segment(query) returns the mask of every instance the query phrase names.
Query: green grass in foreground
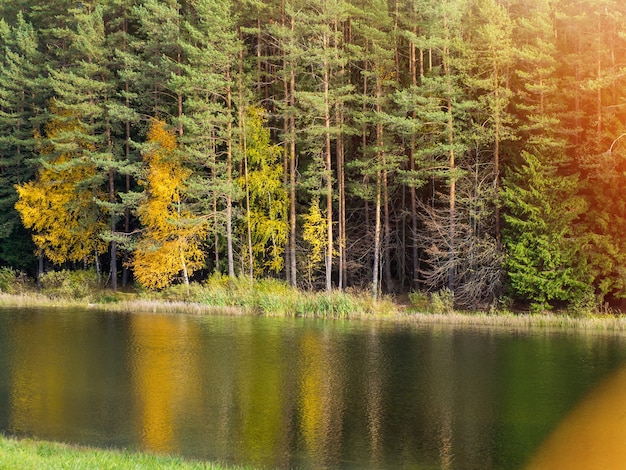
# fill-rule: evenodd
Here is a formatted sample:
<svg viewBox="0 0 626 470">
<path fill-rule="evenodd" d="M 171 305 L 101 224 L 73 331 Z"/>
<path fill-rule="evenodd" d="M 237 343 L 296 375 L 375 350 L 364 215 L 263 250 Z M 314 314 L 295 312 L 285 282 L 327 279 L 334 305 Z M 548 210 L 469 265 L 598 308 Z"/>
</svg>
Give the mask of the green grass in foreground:
<svg viewBox="0 0 626 470">
<path fill-rule="evenodd" d="M 0 469 L 30 470 L 65 469 L 79 470 L 128 469 L 208 469 L 212 470 L 225 469 L 242 469 L 248 467 L 237 467 L 197 461 L 186 461 L 181 458 L 138 453 L 126 451 L 102 450 L 92 448 L 71 446 L 63 444 L 27 439 L 16 439 L 7 437 L 0 434 Z"/>
</svg>

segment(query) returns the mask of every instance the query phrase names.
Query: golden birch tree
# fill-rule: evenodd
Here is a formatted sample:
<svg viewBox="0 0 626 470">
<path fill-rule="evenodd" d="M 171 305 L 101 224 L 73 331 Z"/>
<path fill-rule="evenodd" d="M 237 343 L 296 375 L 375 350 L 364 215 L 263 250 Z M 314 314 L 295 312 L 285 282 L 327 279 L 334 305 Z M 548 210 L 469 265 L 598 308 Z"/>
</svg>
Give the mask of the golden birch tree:
<svg viewBox="0 0 626 470">
<path fill-rule="evenodd" d="M 184 196 L 186 187 L 185 182 L 191 175 L 191 171 L 185 167 L 176 151 L 177 145 L 174 133 L 166 128 L 166 124 L 162 121 L 154 119 L 151 124 L 148 134 L 148 145 L 143 157 L 146 167 L 144 179 L 140 182 L 146 189 L 145 194 L 138 207 L 137 213 L 143 228 L 142 235 L 137 246 L 132 264 L 135 277 L 142 285 L 153 289 L 164 288 L 171 284 L 180 274 L 187 286 L 190 275 L 203 266 L 205 254 L 200 247 L 207 234 L 207 224 L 204 218 L 194 216 L 185 206 Z"/>
</svg>

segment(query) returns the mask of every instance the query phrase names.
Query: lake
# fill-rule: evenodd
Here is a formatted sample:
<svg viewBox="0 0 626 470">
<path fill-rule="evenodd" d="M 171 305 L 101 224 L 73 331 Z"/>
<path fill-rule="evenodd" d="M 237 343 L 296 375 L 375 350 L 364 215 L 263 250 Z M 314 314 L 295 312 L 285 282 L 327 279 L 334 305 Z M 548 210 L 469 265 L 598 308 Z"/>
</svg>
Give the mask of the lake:
<svg viewBox="0 0 626 470">
<path fill-rule="evenodd" d="M 91 310 L 0 308 L 0 432 L 70 443 L 141 450 L 264 468 L 479 469 L 521 469 L 550 436 L 599 385 L 620 374 L 626 359 L 626 338 L 620 335 L 523 329 L 403 325 L 371 321 L 324 321 L 279 318 L 106 313 Z"/>
</svg>

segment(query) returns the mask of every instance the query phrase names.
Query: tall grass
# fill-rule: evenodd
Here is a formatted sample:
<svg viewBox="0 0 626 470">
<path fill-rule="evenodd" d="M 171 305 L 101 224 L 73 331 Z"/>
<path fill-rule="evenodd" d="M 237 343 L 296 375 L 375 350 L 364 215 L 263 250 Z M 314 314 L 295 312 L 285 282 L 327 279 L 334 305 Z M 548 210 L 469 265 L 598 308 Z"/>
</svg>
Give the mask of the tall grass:
<svg viewBox="0 0 626 470">
<path fill-rule="evenodd" d="M 626 332 L 626 316 L 594 316 L 580 317 L 563 314 L 500 314 L 476 313 L 456 313 L 449 314 L 407 313 L 396 316 L 395 320 L 399 322 L 422 324 L 444 324 L 464 326 L 490 326 L 520 328 L 538 327 L 542 328 L 569 329 L 574 329 L 591 331 Z"/>
<path fill-rule="evenodd" d="M 369 299 L 364 303 L 365 296 L 348 295 L 342 292 L 312 292 L 302 291 L 292 287 L 283 281 L 275 279 L 263 279 L 255 280 L 245 277 L 230 279 L 223 276 L 215 276 L 208 279 L 203 285 L 196 300 L 203 304 L 222 306 L 235 306 L 241 308 L 247 313 L 259 314 L 271 316 L 331 318 L 346 318 L 353 315 L 374 313 L 375 307 Z"/>
<path fill-rule="evenodd" d="M 251 279 L 245 276 L 231 278 L 221 275 L 214 275 L 202 283 L 192 283 L 189 287 L 177 285 L 160 292 L 142 292 L 134 299 L 113 303 L 104 308 L 137 311 L 204 313 L 212 312 L 252 314 L 269 316 L 331 318 L 339 319 L 373 315 L 392 316 L 399 312 L 399 307 L 389 299 L 373 300 L 368 292 L 353 291 L 349 293 L 335 291 L 330 293 L 301 291 L 278 279 Z"/>
<path fill-rule="evenodd" d="M 592 330 L 626 331 L 626 316 L 592 314 L 587 310 L 545 314 L 513 314 L 508 311 L 494 308 L 488 313 L 460 313 L 453 310 L 454 298 L 452 292 L 444 291 L 428 294 L 413 292 L 408 294 L 409 305 L 402 304 L 389 297 L 374 300 L 368 291 L 350 289 L 346 291 L 320 292 L 301 291 L 278 279 L 251 279 L 245 276 L 233 278 L 215 274 L 202 283 L 193 283 L 189 286 L 177 285 L 158 292 L 139 289 L 132 292 L 113 292 L 100 287 L 96 276 L 90 272 L 69 273 L 65 272 L 50 274 L 43 278 L 44 288 L 39 292 L 18 273 L 11 270 L 0 270 L 0 306 L 35 307 L 82 307 L 86 306 L 107 311 L 238 315 L 247 314 L 271 316 L 334 319 L 361 318 L 417 323 L 443 323 L 463 325 L 496 325 L 522 327 L 533 326 L 552 328 L 580 328 Z"/>
<path fill-rule="evenodd" d="M 97 469 L 134 469 L 219 470 L 240 469 L 252 467 L 238 467 L 206 462 L 184 460 L 177 457 L 163 456 L 125 451 L 102 450 L 27 439 L 20 440 L 0 435 L 0 468 L 25 470 L 54 469 L 92 470 Z"/>
</svg>

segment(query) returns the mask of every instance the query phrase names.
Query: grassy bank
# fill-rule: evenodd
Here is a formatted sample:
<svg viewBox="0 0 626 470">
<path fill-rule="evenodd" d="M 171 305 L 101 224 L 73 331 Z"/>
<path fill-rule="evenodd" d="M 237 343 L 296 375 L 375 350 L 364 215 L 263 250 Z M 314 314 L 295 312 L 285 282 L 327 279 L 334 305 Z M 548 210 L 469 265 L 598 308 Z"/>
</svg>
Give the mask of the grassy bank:
<svg viewBox="0 0 626 470">
<path fill-rule="evenodd" d="M 103 450 L 85 447 L 80 447 L 37 440 L 8 438 L 0 434 L 0 468 L 20 470 L 61 469 L 84 470 L 103 469 L 167 469 L 196 470 L 241 469 L 246 468 L 196 461 L 187 461 L 180 458 L 130 452 L 126 451 Z"/>
<path fill-rule="evenodd" d="M 447 314 L 408 313 L 399 315 L 395 320 L 399 322 L 421 324 L 442 324 L 462 326 L 488 326 L 517 328 L 575 329 L 593 331 L 620 332 L 626 332 L 626 316 L 592 315 L 577 317 L 571 316 L 566 313 L 536 314 L 523 313 L 519 314 L 495 314 L 463 312 L 455 312 Z"/>
<path fill-rule="evenodd" d="M 247 277 L 232 278 L 216 275 L 201 283 L 193 283 L 189 286 L 177 285 L 161 291 L 138 290 L 114 292 L 100 287 L 95 276 L 82 272 L 62 272 L 49 274 L 40 290 L 18 278 L 0 283 L 0 306 L 33 307 L 87 307 L 106 311 L 203 314 L 255 315 L 333 319 L 372 319 L 405 323 L 503 326 L 520 328 L 534 326 L 550 328 L 577 328 L 610 331 L 626 331 L 626 316 L 577 312 L 515 313 L 505 309 L 493 309 L 489 312 L 460 312 L 453 309 L 454 301 L 452 293 L 444 291 L 432 294 L 412 293 L 402 299 L 389 297 L 373 300 L 369 292 L 352 290 L 345 292 L 336 291 L 331 293 L 302 291 L 276 279 L 251 280 Z"/>
</svg>

